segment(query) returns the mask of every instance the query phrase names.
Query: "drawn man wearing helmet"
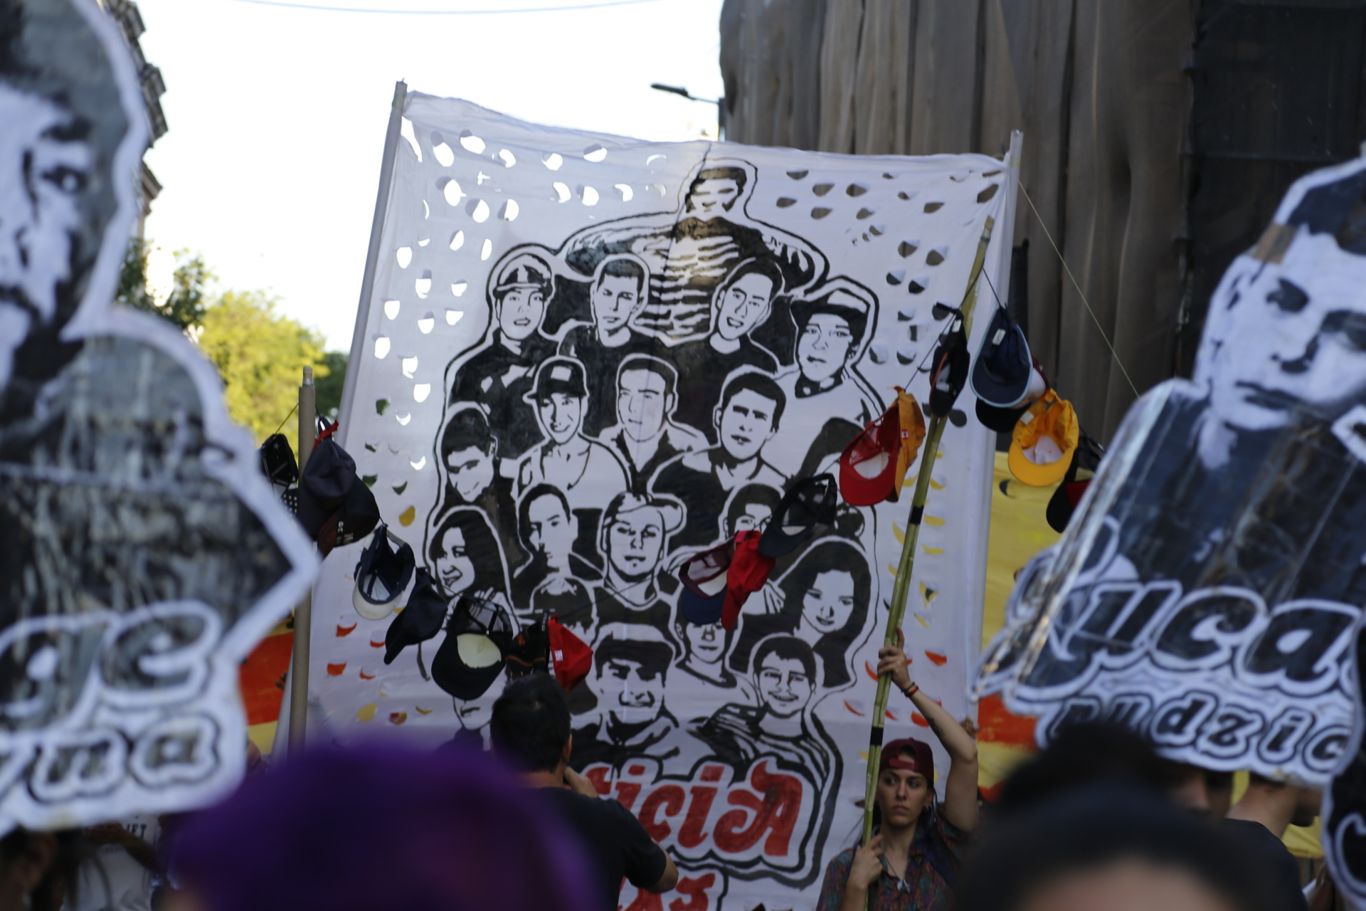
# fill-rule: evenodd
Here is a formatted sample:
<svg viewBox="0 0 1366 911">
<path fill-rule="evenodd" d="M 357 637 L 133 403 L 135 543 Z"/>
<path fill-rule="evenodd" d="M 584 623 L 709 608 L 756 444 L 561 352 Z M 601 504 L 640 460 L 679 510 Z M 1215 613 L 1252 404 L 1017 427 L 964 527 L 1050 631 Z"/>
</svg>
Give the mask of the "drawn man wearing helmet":
<svg viewBox="0 0 1366 911">
<path fill-rule="evenodd" d="M 542 439 L 533 409 L 524 398 L 530 391 L 536 366 L 555 353 L 555 344 L 541 332 L 553 284 L 553 270 L 546 253 L 538 248 L 518 247 L 505 256 L 490 274 L 488 297 L 491 308 L 490 328 L 486 342 L 465 360 L 455 365 L 449 404 L 474 402 L 485 406 L 497 443 L 497 450 L 505 475 L 517 459 Z"/>
</svg>

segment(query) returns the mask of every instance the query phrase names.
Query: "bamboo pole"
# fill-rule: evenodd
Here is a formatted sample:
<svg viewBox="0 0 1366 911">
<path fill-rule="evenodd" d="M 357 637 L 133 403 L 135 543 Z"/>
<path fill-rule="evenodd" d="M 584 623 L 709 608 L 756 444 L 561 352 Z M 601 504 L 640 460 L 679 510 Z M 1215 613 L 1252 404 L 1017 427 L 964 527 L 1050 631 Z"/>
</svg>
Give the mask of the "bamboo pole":
<svg viewBox="0 0 1366 911">
<path fill-rule="evenodd" d="M 311 639 L 311 588 L 304 596 L 295 609 L 290 679 L 289 730 L 289 753 L 296 753 L 303 747 L 306 737 L 307 698 Z M 311 455 L 316 431 L 316 389 L 311 365 L 303 368 L 302 384 L 299 388 L 298 413 L 298 434 L 299 462 L 301 474 Z"/>
<path fill-rule="evenodd" d="M 897 645 L 897 635 L 902 623 L 914 567 L 915 551 L 933 469 L 946 421 L 945 417 L 933 417 L 926 437 L 896 575 L 884 638 L 884 645 Z M 864 807 L 863 844 L 872 838 L 873 814 L 883 738 L 885 712 L 890 680 L 885 674 L 878 677 L 870 734 Z M 960 309 L 964 333 L 970 334 L 972 314 L 976 304 L 976 291 L 995 222 L 994 217 L 987 217 L 970 273 L 967 289 Z"/>
</svg>

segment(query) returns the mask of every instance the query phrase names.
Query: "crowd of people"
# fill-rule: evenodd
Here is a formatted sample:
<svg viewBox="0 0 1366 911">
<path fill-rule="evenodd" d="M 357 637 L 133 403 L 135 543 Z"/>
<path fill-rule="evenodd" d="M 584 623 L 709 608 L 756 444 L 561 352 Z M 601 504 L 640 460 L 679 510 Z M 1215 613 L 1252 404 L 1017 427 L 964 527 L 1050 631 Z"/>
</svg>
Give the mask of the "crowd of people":
<svg viewBox="0 0 1366 911">
<path fill-rule="evenodd" d="M 623 884 L 664 896 L 680 881 L 676 861 L 634 814 L 570 765 L 577 753 L 566 694 L 551 675 L 537 672 L 509 682 L 493 705 L 488 748 L 472 743 L 423 752 L 386 744 L 318 747 L 270 767 L 251 747 L 247 779 L 234 795 L 207 810 L 147 822 L 51 833 L 16 829 L 0 840 L 0 910 L 293 911 L 307 906 L 360 911 L 491 908 L 586 911 L 616 908 Z M 1031 911 L 1103 908 L 1125 911 L 1276 911 L 1335 908 L 1332 885 L 1323 875 L 1302 889 L 1299 866 L 1280 839 L 1289 825 L 1311 825 L 1321 796 L 1316 789 L 1253 775 L 1235 803 L 1231 775 L 1164 760 L 1144 738 L 1116 722 L 1085 722 L 1063 729 L 1049 746 L 1015 768 L 988 802 L 979 788 L 977 750 L 971 724 L 960 724 L 910 678 L 901 647 L 883 647 L 877 669 L 923 716 L 951 760 L 940 784 L 930 743 L 901 736 L 885 743 L 878 770 L 871 839 L 838 846 L 825 865 L 817 911 Z"/>
</svg>

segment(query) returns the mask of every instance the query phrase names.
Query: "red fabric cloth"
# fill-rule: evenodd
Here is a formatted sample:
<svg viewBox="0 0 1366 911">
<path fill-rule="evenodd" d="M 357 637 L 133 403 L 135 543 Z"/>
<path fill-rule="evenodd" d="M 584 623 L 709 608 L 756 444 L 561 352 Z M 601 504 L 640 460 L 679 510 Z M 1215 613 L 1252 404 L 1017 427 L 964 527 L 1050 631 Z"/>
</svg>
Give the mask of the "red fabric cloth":
<svg viewBox="0 0 1366 911">
<path fill-rule="evenodd" d="M 727 590 L 722 612 L 721 622 L 724 629 L 730 630 L 736 627 L 740 611 L 749 595 L 761 588 L 768 579 L 774 565 L 774 560 L 759 553 L 758 546 L 762 533 L 758 531 L 745 531 L 737 534 L 735 540 L 735 551 L 727 577 Z"/>
</svg>

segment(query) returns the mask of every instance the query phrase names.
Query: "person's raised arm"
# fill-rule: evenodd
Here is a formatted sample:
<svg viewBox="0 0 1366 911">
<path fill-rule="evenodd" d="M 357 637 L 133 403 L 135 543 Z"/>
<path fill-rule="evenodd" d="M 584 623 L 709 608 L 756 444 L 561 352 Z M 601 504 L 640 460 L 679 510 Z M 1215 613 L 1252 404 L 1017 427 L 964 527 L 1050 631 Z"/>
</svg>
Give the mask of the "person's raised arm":
<svg viewBox="0 0 1366 911">
<path fill-rule="evenodd" d="M 892 684 L 908 697 L 923 716 L 950 756 L 950 768 L 945 782 L 943 812 L 948 821 L 963 831 L 972 831 L 976 826 L 978 814 L 977 797 L 978 763 L 976 742 L 950 714 L 910 680 L 905 653 L 898 646 L 884 646 L 879 652 L 878 673 L 890 676 Z"/>
</svg>

